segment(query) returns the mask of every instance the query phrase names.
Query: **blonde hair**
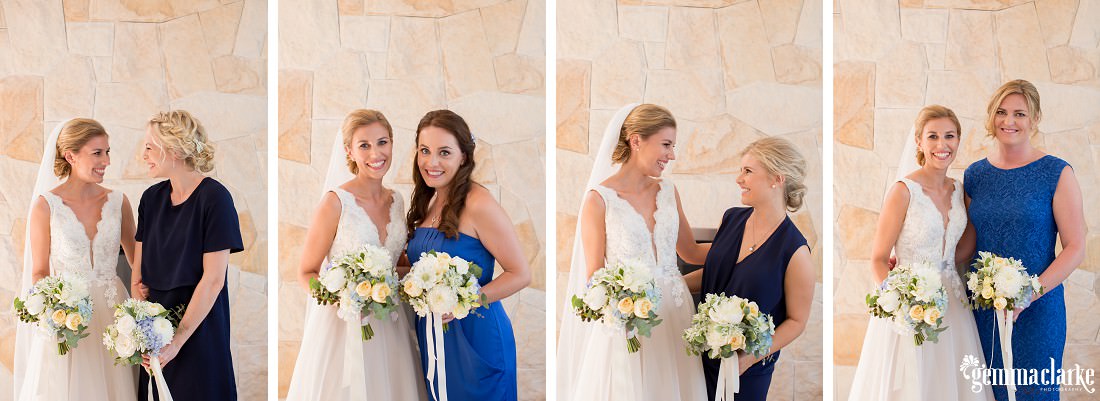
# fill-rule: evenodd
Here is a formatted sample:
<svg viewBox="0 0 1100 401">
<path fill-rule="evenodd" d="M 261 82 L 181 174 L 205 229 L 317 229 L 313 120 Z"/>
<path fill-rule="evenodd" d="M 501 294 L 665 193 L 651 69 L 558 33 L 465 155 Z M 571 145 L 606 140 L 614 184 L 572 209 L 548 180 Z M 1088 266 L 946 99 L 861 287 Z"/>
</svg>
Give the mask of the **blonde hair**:
<svg viewBox="0 0 1100 401">
<path fill-rule="evenodd" d="M 955 125 L 957 137 L 961 138 L 962 132 L 961 125 L 955 113 L 950 109 L 944 106 L 938 105 L 930 105 L 921 109 L 915 122 L 915 131 L 914 136 L 917 141 L 921 140 L 924 127 L 929 121 L 942 118 L 947 118 Z M 924 166 L 925 162 L 925 154 L 918 148 L 915 156 L 917 161 L 920 166 Z"/>
<path fill-rule="evenodd" d="M 107 137 L 108 135 L 103 126 L 98 122 L 92 119 L 82 118 L 77 118 L 69 121 L 61 130 L 57 139 L 54 163 L 54 172 L 57 177 L 62 178 L 66 178 L 71 174 L 72 166 L 65 157 L 66 152 L 77 152 L 92 139 L 100 136 Z"/>
<path fill-rule="evenodd" d="M 806 160 L 796 149 L 790 141 L 776 137 L 768 137 L 751 143 L 739 153 L 739 157 L 749 154 L 753 155 L 764 167 L 769 173 L 784 177 L 784 189 L 786 209 L 791 212 L 797 211 L 802 206 L 807 187 L 803 184 L 806 174 Z"/>
<path fill-rule="evenodd" d="M 1023 95 L 1029 111 L 1029 118 L 1031 121 L 1032 135 L 1039 131 L 1037 126 L 1042 116 L 1040 104 L 1040 97 L 1036 87 L 1028 81 L 1020 79 L 1007 82 L 1000 87 L 994 94 L 987 107 L 987 119 L 985 123 L 985 127 L 989 136 L 994 138 L 995 132 L 994 121 L 997 109 L 999 108 L 1004 99 L 1013 94 Z"/>
<path fill-rule="evenodd" d="M 393 139 L 393 130 L 391 125 L 386 118 L 380 111 L 367 109 L 358 109 L 349 113 L 344 120 L 341 129 L 342 137 L 344 146 L 350 148 L 354 133 L 358 128 L 377 123 L 381 124 L 387 131 L 390 139 Z M 351 159 L 350 155 L 346 155 L 346 160 L 349 171 L 353 174 L 357 174 L 359 169 L 355 161 Z"/>
<path fill-rule="evenodd" d="M 166 151 L 172 152 L 177 158 L 181 159 L 190 167 L 204 173 L 211 171 L 214 167 L 215 148 L 209 141 L 208 137 L 201 123 L 188 112 L 183 110 L 176 110 L 165 112 L 159 112 L 150 119 L 149 123 L 154 129 L 157 138 Z"/>
<path fill-rule="evenodd" d="M 612 162 L 617 163 L 623 163 L 628 160 L 631 155 L 631 148 L 629 142 L 629 136 L 636 134 L 643 139 L 647 138 L 665 127 L 676 128 L 676 121 L 669 111 L 663 107 L 652 104 L 641 104 L 633 109 L 627 116 L 621 128 L 617 145 L 612 154 Z"/>
</svg>

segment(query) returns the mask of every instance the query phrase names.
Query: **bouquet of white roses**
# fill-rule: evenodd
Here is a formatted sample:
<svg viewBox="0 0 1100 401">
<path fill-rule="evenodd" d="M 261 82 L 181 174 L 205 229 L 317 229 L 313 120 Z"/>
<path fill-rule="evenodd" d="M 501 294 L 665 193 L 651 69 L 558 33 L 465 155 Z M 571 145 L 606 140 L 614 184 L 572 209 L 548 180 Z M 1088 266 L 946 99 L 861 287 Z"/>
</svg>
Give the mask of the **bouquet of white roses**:
<svg viewBox="0 0 1100 401">
<path fill-rule="evenodd" d="M 173 340 L 175 330 L 186 306 L 182 306 L 172 311 L 166 309 L 159 303 L 139 300 L 131 298 L 116 306 L 114 312 L 115 321 L 108 326 L 103 334 L 103 344 L 116 355 L 116 363 L 126 365 L 134 365 L 142 363 L 142 355 L 150 356 L 149 369 L 151 378 L 149 386 L 151 395 L 154 381 L 161 400 L 172 400 L 171 395 L 165 382 L 158 357 L 161 350 Z"/>
<path fill-rule="evenodd" d="M 979 252 L 979 256 L 973 265 L 976 270 L 968 273 L 967 284 L 974 306 L 979 309 L 995 309 L 994 315 L 1000 338 L 1002 358 L 1005 371 L 1013 371 L 1012 336 L 1014 320 L 1013 316 L 1015 308 L 1025 308 L 1031 303 L 1034 295 L 1043 293 L 1044 289 L 1038 280 L 1038 276 L 1028 274 L 1021 261 L 1013 258 L 1004 258 L 989 252 Z M 1007 389 L 1010 400 L 1015 400 L 1015 380 L 1008 380 Z"/>
<path fill-rule="evenodd" d="M 968 273 L 967 285 L 971 295 L 971 299 L 977 308 L 982 309 L 1012 310 L 1018 307 L 1026 307 L 1031 301 L 1033 295 L 1037 293 L 1042 295 L 1043 289 L 1036 276 L 1028 274 L 1026 269 L 1019 260 L 1012 258 L 1006 258 L 995 255 L 989 252 L 979 252 L 979 257 L 973 265 L 977 270 Z"/>
<path fill-rule="evenodd" d="M 361 326 L 361 337 L 363 341 L 370 340 L 374 333 L 369 321 L 369 315 L 388 316 L 396 312 L 398 298 L 394 291 L 398 282 L 390 252 L 380 247 L 367 244 L 355 251 L 347 253 L 334 261 L 332 267 L 310 281 L 311 293 L 321 304 L 335 303 L 339 305 L 338 315 L 347 322 L 358 322 Z"/>
<path fill-rule="evenodd" d="M 866 296 L 866 303 L 871 315 L 889 320 L 900 333 L 913 335 L 915 344 L 919 346 L 926 340 L 937 342 L 939 333 L 947 329 L 942 320 L 947 307 L 947 295 L 938 271 L 929 263 L 920 263 L 913 265 L 900 265 L 891 270 L 882 286 Z"/>
<path fill-rule="evenodd" d="M 64 355 L 77 346 L 78 341 L 88 336 L 85 331 L 92 315 L 93 307 L 86 278 L 78 274 L 65 272 L 55 276 L 48 276 L 37 281 L 29 291 L 26 297 L 13 299 L 16 314 L 22 322 L 36 324 L 42 332 L 57 342 L 57 351 L 59 355 Z"/>
<path fill-rule="evenodd" d="M 401 282 L 401 291 L 419 317 L 427 317 L 430 313 L 439 315 L 450 313 L 457 319 L 465 318 L 474 309 L 481 306 L 480 287 L 478 280 L 482 273 L 482 267 L 458 257 L 453 257 L 444 252 L 430 251 L 422 254 L 418 261 L 412 265 L 410 272 Z M 445 331 L 448 325 L 442 324 Z"/>
<path fill-rule="evenodd" d="M 692 318 L 692 325 L 684 331 L 683 337 L 687 342 L 687 350 L 690 354 L 699 355 L 705 352 L 711 359 L 730 358 L 721 362 L 716 394 L 719 399 L 723 398 L 733 399 L 732 393 L 739 391 L 739 365 L 735 352 L 742 350 L 757 357 L 765 356 L 771 348 L 775 327 L 772 316 L 760 312 L 759 307 L 755 302 L 735 296 L 707 294 L 703 303 L 699 304 L 698 311 Z"/>
<path fill-rule="evenodd" d="M 583 294 L 573 295 L 571 302 L 575 313 L 584 321 L 599 321 L 617 327 L 626 329 L 628 351 L 632 353 L 639 351 L 641 344 L 637 334 L 649 337 L 651 329 L 661 323 L 655 311 L 662 299 L 650 269 L 636 260 L 625 263 L 619 263 L 596 270 Z"/>
</svg>

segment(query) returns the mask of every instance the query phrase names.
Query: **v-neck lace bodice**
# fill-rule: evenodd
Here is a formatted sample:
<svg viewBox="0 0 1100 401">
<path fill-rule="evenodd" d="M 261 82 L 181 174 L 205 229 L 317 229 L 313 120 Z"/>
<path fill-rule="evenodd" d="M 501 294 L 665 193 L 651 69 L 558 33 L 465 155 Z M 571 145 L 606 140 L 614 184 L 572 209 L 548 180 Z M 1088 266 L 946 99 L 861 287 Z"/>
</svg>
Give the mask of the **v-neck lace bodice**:
<svg viewBox="0 0 1100 401">
<path fill-rule="evenodd" d="M 944 226 L 944 215 L 929 196 L 925 194 L 920 184 L 908 178 L 903 178 L 899 181 L 906 185 L 910 193 L 910 199 L 904 222 L 895 247 L 895 251 L 899 264 L 927 262 L 940 269 L 943 283 L 952 296 L 965 299 L 960 278 L 955 268 L 955 250 L 967 223 L 967 218 L 963 198 L 963 192 L 959 182 L 955 181 L 947 215 L 948 223 Z"/>
<path fill-rule="evenodd" d="M 670 288 L 673 301 L 680 306 L 684 301 L 686 292 L 684 284 L 676 264 L 676 252 L 675 248 L 679 227 L 679 218 L 676 206 L 674 186 L 667 180 L 661 180 L 656 196 L 656 209 L 654 213 L 654 227 L 651 233 L 644 217 L 628 202 L 611 189 L 600 185 L 593 187 L 605 201 L 605 261 L 609 264 L 620 262 L 636 261 L 649 264 L 656 278 L 669 284 L 660 286 Z"/>
<path fill-rule="evenodd" d="M 94 237 L 89 238 L 84 225 L 77 217 L 74 211 L 58 196 L 50 192 L 42 193 L 50 208 L 50 259 L 51 273 L 76 272 L 89 278 L 91 285 L 105 287 L 107 301 L 112 303 L 116 300 L 117 292 L 113 283 L 117 279 L 116 268 L 120 246 L 121 228 L 121 209 L 122 193 L 118 191 L 111 191 L 102 207 L 100 219 L 96 224 L 97 231 Z"/>
<path fill-rule="evenodd" d="M 393 262 L 397 261 L 405 245 L 404 229 L 405 223 L 403 199 L 398 192 L 392 191 L 393 200 L 389 212 L 389 222 L 386 226 L 387 235 L 384 245 L 380 237 L 380 232 L 364 209 L 357 203 L 353 194 L 340 188 L 331 190 L 341 201 L 341 212 L 336 234 L 329 253 L 329 261 L 337 258 L 344 254 L 355 250 L 365 244 L 381 246 L 391 253 Z"/>
</svg>

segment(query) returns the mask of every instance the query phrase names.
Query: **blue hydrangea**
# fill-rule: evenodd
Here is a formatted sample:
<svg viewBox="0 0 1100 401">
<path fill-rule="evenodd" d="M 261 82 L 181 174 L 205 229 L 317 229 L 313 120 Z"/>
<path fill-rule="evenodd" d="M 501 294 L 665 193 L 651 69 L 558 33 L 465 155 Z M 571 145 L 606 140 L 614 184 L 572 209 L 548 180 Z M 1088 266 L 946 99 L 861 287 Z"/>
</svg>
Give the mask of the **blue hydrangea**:
<svg viewBox="0 0 1100 401">
<path fill-rule="evenodd" d="M 158 337 L 154 328 L 154 318 L 150 317 L 146 317 L 137 321 L 138 330 L 146 348 L 150 354 L 154 355 L 158 354 L 160 349 L 166 345 L 166 340 Z"/>
</svg>

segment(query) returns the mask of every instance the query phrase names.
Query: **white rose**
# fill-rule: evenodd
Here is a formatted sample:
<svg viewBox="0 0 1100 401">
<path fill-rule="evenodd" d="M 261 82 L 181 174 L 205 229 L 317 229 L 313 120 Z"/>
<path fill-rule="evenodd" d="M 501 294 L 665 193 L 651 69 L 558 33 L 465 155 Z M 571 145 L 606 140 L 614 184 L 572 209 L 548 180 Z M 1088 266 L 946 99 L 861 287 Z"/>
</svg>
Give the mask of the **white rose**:
<svg viewBox="0 0 1100 401">
<path fill-rule="evenodd" d="M 25 302 L 24 305 L 28 313 L 32 315 L 37 315 L 43 312 L 45 308 L 45 299 L 42 295 L 38 294 L 34 294 L 29 296 Z"/>
<path fill-rule="evenodd" d="M 625 270 L 623 278 L 621 282 L 624 288 L 634 292 L 639 292 L 650 283 L 653 279 L 649 269 L 643 268 L 631 268 Z"/>
<path fill-rule="evenodd" d="M 715 349 L 719 349 L 730 342 L 732 336 L 725 334 L 713 327 L 705 332 L 705 337 L 706 343 L 709 347 Z"/>
<path fill-rule="evenodd" d="M 137 349 L 137 345 L 134 339 L 127 333 L 119 333 L 119 335 L 115 338 L 114 343 L 116 353 L 121 357 L 125 358 L 134 354 Z"/>
<path fill-rule="evenodd" d="M 587 306 L 594 310 L 598 310 L 606 305 L 608 301 L 607 289 L 602 286 L 596 286 L 589 289 L 582 298 Z"/>
<path fill-rule="evenodd" d="M 994 275 L 993 280 L 996 295 L 1004 297 L 1015 297 L 1021 290 L 1024 283 L 1022 275 L 1016 270 L 1010 268 L 1006 268 L 999 271 Z"/>
<path fill-rule="evenodd" d="M 71 307 L 76 307 L 82 299 L 88 296 L 87 288 L 74 281 L 72 284 L 68 285 L 61 291 L 59 299 L 63 303 Z"/>
<path fill-rule="evenodd" d="M 171 323 L 167 319 L 160 317 L 153 320 L 153 329 L 157 336 L 161 338 L 167 339 L 171 339 L 174 335 L 174 329 Z"/>
<path fill-rule="evenodd" d="M 412 297 L 416 297 L 420 296 L 423 292 L 422 288 L 418 286 L 417 282 L 413 280 L 406 280 L 403 285 L 404 291 L 408 296 Z"/>
<path fill-rule="evenodd" d="M 345 269 L 341 267 L 334 267 L 321 274 L 321 282 L 326 289 L 331 292 L 337 292 L 344 288 L 346 284 Z"/>
<path fill-rule="evenodd" d="M 735 298 L 718 303 L 712 307 L 708 314 L 713 321 L 720 323 L 738 323 L 743 320 L 744 314 L 742 307 L 742 303 L 740 299 Z"/>
<path fill-rule="evenodd" d="M 158 303 L 151 302 L 145 305 L 147 307 L 146 311 L 149 316 L 155 316 L 164 312 L 165 312 L 165 308 Z"/>
<path fill-rule="evenodd" d="M 452 263 L 456 266 L 456 270 L 459 274 L 464 275 L 468 273 L 470 268 L 470 263 L 460 257 L 452 257 Z"/>
<path fill-rule="evenodd" d="M 978 275 L 976 274 L 970 274 L 968 279 L 967 284 L 968 289 L 972 292 L 977 292 L 978 280 Z"/>
<path fill-rule="evenodd" d="M 886 312 L 892 312 L 896 311 L 900 304 L 900 300 L 898 296 L 895 292 L 887 291 L 880 294 L 877 300 L 877 304 Z"/>
<path fill-rule="evenodd" d="M 116 329 L 121 333 L 132 333 L 136 328 L 136 322 L 131 315 L 124 315 L 117 319 L 116 325 Z"/>
<path fill-rule="evenodd" d="M 461 306 L 456 306 L 452 312 L 453 315 L 455 319 L 462 319 L 468 316 L 470 311 L 466 308 Z"/>
<path fill-rule="evenodd" d="M 457 299 L 454 293 L 447 287 L 436 287 L 428 291 L 428 303 L 432 312 L 441 313 L 452 312 L 457 303 Z"/>
<path fill-rule="evenodd" d="M 1033 276 L 1030 280 L 1030 285 L 1031 283 L 1032 289 L 1036 292 L 1041 292 L 1043 288 L 1037 276 Z"/>
</svg>

